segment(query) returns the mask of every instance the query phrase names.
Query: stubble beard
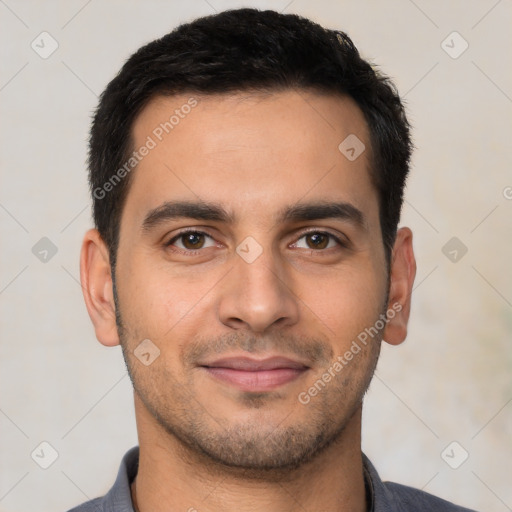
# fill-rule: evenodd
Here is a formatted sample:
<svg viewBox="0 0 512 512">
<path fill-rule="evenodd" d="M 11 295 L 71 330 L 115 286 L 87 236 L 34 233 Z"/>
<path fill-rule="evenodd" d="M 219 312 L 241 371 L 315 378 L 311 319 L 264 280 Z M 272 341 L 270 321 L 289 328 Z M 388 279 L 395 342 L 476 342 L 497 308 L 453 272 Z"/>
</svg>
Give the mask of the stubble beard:
<svg viewBox="0 0 512 512">
<path fill-rule="evenodd" d="M 140 339 L 129 333 L 123 321 L 114 287 L 114 298 L 116 305 L 116 320 L 124 358 L 135 392 L 142 403 L 162 431 L 173 438 L 182 458 L 192 463 L 199 462 L 213 472 L 266 480 L 273 479 L 286 479 L 290 472 L 310 462 L 334 444 L 340 442 L 347 425 L 360 411 L 361 404 L 374 372 L 380 351 L 382 335 L 377 336 L 306 405 L 300 403 L 296 395 L 286 397 L 285 403 L 293 405 L 284 410 L 279 421 L 265 422 L 265 406 L 275 399 L 274 393 L 242 393 L 238 395 L 240 406 L 255 411 L 254 421 L 233 423 L 229 418 L 214 417 L 208 405 L 201 402 L 201 397 L 192 394 L 193 383 L 179 383 L 165 366 L 144 367 L 135 357 L 133 351 Z M 323 368 L 315 367 L 315 376 L 310 377 L 305 387 L 318 380 L 331 364 L 331 359 Z M 247 338 L 237 346 L 248 346 Z M 298 421 L 291 422 L 295 414 Z"/>
</svg>

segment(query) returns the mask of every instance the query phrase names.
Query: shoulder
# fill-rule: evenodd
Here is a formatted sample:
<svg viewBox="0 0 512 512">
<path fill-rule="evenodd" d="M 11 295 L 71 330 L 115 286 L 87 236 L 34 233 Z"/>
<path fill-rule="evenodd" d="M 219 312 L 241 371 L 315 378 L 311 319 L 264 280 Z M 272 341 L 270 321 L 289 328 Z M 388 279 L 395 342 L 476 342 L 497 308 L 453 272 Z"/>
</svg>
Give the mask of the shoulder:
<svg viewBox="0 0 512 512">
<path fill-rule="evenodd" d="M 113 486 L 105 496 L 91 500 L 76 507 L 67 512 L 133 512 L 133 507 L 130 489 L 130 484 L 133 480 L 138 470 L 139 450 L 138 446 L 131 449 L 126 453 L 121 462 L 116 480 Z"/>
<path fill-rule="evenodd" d="M 367 456 L 363 452 L 363 468 L 365 476 L 365 481 L 373 501 L 373 511 L 378 512 L 474 512 L 476 511 L 459 506 L 421 490 L 400 484 L 382 481 L 377 471 Z"/>
<path fill-rule="evenodd" d="M 96 498 L 71 509 L 67 512 L 99 512 L 104 510 L 104 498 Z"/>
<path fill-rule="evenodd" d="M 425 511 L 448 512 L 474 512 L 476 511 L 459 506 L 433 495 L 418 489 L 395 483 L 389 482 L 383 482 L 383 485 L 392 497 L 392 501 L 401 505 L 404 511 L 414 510 L 416 512 Z"/>
</svg>

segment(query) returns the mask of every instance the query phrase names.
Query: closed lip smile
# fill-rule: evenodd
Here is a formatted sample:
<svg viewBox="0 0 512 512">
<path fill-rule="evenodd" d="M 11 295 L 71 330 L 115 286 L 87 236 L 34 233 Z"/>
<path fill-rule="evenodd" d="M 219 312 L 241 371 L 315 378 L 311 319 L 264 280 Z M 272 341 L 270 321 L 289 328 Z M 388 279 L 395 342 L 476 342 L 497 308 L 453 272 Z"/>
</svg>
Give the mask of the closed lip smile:
<svg viewBox="0 0 512 512">
<path fill-rule="evenodd" d="M 243 356 L 236 357 L 225 357 L 207 363 L 199 364 L 199 366 L 207 371 L 210 376 L 225 383 L 236 386 L 243 391 L 249 391 L 256 392 L 269 391 L 292 381 L 305 373 L 310 368 L 306 364 L 283 356 L 276 356 L 263 359 L 256 359 Z"/>
</svg>

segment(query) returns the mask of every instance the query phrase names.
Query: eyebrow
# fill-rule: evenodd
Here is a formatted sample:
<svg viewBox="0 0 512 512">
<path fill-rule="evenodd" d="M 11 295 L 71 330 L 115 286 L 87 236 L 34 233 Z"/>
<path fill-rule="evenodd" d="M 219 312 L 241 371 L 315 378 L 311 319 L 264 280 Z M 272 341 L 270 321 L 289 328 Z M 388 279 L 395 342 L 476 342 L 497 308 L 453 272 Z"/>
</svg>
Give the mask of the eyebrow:
<svg viewBox="0 0 512 512">
<path fill-rule="evenodd" d="M 185 218 L 208 221 L 216 221 L 231 224 L 236 223 L 236 216 L 228 211 L 220 204 L 211 202 L 175 201 L 168 201 L 149 211 L 143 220 L 142 227 L 143 234 L 149 232 L 166 221 Z M 358 227 L 367 230 L 367 224 L 363 212 L 350 203 L 341 202 L 316 201 L 307 203 L 300 203 L 282 208 L 276 215 L 275 222 L 295 222 L 328 219 L 337 219 L 350 222 Z"/>
</svg>

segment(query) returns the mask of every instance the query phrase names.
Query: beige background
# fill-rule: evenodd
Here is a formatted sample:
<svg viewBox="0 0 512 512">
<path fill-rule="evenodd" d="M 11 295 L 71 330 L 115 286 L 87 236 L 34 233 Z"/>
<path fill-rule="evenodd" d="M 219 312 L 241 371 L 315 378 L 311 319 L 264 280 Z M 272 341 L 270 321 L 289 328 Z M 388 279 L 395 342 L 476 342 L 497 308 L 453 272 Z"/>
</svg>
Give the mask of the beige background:
<svg viewBox="0 0 512 512">
<path fill-rule="evenodd" d="M 450 500 L 487 512 L 512 510 L 512 384 L 511 380 L 512 284 L 512 187 L 511 154 L 512 102 L 511 47 L 512 5 L 508 0 L 456 1 L 303 1 L 247 2 L 215 0 L 161 1 L 45 1 L 1 0 L 0 151 L 1 172 L 0 211 L 2 250 L 0 274 L 1 347 L 0 448 L 0 512 L 59 511 L 106 492 L 112 484 L 123 453 L 137 443 L 131 389 L 119 348 L 107 349 L 96 342 L 78 284 L 81 235 L 91 225 L 85 163 L 90 114 L 97 103 L 97 97 L 127 57 L 141 45 L 164 34 L 179 23 L 231 7 L 249 5 L 304 14 L 325 25 L 347 31 L 365 57 L 379 64 L 395 81 L 407 103 L 417 148 L 402 223 L 414 229 L 418 268 L 409 338 L 403 346 L 385 348 L 366 402 L 363 447 L 384 478 L 421 488 Z M 30 46 L 42 31 L 50 33 L 60 46 L 49 58 L 43 60 Z M 30 456 L 43 440 L 58 451 L 58 459 L 45 471 Z M 49 237 L 58 252 L 44 264 L 31 251 L 41 237 Z M 468 248 L 454 263 L 441 250 L 455 236 Z M 440 455 L 453 440 L 459 443 L 445 458 Z M 462 461 L 465 449 L 470 456 L 457 470 L 449 467 Z M 470 45 L 458 58 L 451 58 L 463 48 L 464 40 Z"/>
</svg>

